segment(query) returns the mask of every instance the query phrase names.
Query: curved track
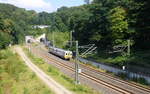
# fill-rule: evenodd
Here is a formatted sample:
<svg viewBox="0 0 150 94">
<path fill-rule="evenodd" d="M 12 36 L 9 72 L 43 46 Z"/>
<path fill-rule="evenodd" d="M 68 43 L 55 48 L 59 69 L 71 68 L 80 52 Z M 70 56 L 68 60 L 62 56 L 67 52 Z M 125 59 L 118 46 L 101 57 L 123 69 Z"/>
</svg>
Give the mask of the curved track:
<svg viewBox="0 0 150 94">
<path fill-rule="evenodd" d="M 140 91 L 144 91 L 139 94 L 150 94 L 150 89 L 148 87 L 144 87 L 140 85 L 138 85 L 134 83 L 126 82 L 118 78 L 114 77 L 111 77 L 113 76 L 105 73 L 103 73 L 93 68 L 83 64 L 80 64 L 80 66 L 83 66 L 81 67 L 85 69 L 83 70 L 88 70 L 90 73 L 89 73 L 86 71 L 81 73 L 80 76 L 82 76 L 94 81 L 109 88 L 119 92 L 122 94 L 135 94 L 137 93 L 133 92 L 130 90 L 125 89 L 120 87 L 121 86 L 115 85 L 104 80 L 100 79 L 96 76 L 95 75 L 91 75 L 91 72 L 93 74 L 101 75 L 106 77 L 111 80 L 117 81 L 119 83 L 129 85 L 136 89 L 139 89 Z M 67 69 L 73 72 L 75 71 L 74 68 L 74 66 L 71 66 L 62 62 L 60 62 L 60 61 L 53 58 L 49 57 L 48 52 L 47 55 L 44 51 L 38 50 L 38 51 L 34 49 L 34 50 L 40 54 L 43 58 L 45 58 L 50 61 L 56 63 L 60 66 L 62 66 Z"/>
</svg>

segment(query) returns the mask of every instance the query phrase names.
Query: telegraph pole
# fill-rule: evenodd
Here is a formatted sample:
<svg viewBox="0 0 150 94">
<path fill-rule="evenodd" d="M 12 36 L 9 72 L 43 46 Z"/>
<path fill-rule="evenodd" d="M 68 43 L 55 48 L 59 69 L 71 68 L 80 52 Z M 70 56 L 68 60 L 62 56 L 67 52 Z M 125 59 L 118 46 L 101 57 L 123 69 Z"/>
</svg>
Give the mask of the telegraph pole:
<svg viewBox="0 0 150 94">
<path fill-rule="evenodd" d="M 128 45 L 127 46 L 127 54 L 129 58 L 130 56 L 130 40 L 127 40 Z M 129 65 L 127 61 L 127 74 L 130 79 L 130 76 Z"/>
<path fill-rule="evenodd" d="M 127 53 L 129 57 L 130 55 L 130 40 L 127 40 L 128 44 L 128 48 Z"/>
<path fill-rule="evenodd" d="M 73 34 L 74 30 L 73 29 L 70 33 L 70 49 L 72 47 L 73 39 Z"/>
<path fill-rule="evenodd" d="M 78 58 L 78 41 L 76 41 L 76 53 L 75 66 L 75 83 L 78 84 L 79 84 L 79 76 L 78 78 L 79 74 L 78 72 L 79 68 L 79 64 L 77 60 Z"/>
<path fill-rule="evenodd" d="M 70 34 L 70 49 L 72 46 L 72 32 L 74 31 L 71 31 Z"/>
<path fill-rule="evenodd" d="M 53 47 L 55 47 L 54 42 L 54 31 L 52 31 L 52 37 L 53 43 Z"/>
<path fill-rule="evenodd" d="M 52 34 L 53 47 L 55 47 L 54 42 L 54 36 L 55 24 L 55 17 L 54 16 L 56 15 L 53 15 L 53 25 L 52 23 L 53 27 L 52 31 L 53 29 Z"/>
</svg>

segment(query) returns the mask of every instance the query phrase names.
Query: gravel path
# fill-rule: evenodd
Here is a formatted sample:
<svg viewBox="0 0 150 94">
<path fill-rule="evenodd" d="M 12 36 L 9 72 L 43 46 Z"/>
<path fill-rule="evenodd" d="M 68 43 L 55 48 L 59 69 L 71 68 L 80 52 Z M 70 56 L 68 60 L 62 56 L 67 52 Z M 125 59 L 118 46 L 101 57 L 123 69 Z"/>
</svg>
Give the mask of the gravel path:
<svg viewBox="0 0 150 94">
<path fill-rule="evenodd" d="M 32 71 L 36 73 L 36 74 L 49 88 L 56 94 L 73 94 L 73 93 L 69 91 L 54 80 L 49 76 L 46 74 L 44 72 L 31 62 L 31 61 L 25 54 L 22 49 L 23 48 L 17 47 L 14 48 L 14 49 L 21 57 L 25 62 L 25 63 Z"/>
</svg>

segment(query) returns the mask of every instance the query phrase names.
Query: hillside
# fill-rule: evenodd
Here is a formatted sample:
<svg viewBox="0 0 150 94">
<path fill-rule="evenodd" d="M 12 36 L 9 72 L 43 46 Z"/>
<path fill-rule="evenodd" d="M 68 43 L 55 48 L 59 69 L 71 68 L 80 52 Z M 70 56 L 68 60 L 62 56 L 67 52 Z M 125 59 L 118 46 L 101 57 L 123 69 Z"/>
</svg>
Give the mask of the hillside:
<svg viewBox="0 0 150 94">
<path fill-rule="evenodd" d="M 37 19 L 38 15 L 38 13 L 36 13 L 36 12 L 32 10 L 28 11 L 22 8 L 19 8 L 13 5 L 8 4 L 4 4 L 0 3 L 0 42 L 1 46 L 0 44 L 0 49 L 5 48 L 11 43 L 12 44 L 16 44 L 25 42 L 24 41 L 24 36 L 32 33 L 33 32 L 31 26 L 31 25 L 35 25 L 34 24 Z"/>
<path fill-rule="evenodd" d="M 0 94 L 54 94 L 53 92 L 49 90 L 49 89 L 36 75 L 36 74 L 31 71 L 25 64 L 21 59 L 19 55 L 13 53 L 12 50 L 8 49 L 4 50 L 1 50 L 0 53 Z"/>
</svg>

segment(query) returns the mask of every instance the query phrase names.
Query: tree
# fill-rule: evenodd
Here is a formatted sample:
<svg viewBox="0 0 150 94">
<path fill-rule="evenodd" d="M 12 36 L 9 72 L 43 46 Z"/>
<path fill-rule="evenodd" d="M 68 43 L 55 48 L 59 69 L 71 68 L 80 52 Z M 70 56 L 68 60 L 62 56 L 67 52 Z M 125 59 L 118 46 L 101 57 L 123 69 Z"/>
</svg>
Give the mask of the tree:
<svg viewBox="0 0 150 94">
<path fill-rule="evenodd" d="M 0 30 L 0 49 L 3 49 L 7 47 L 11 42 L 11 36 L 7 33 L 1 32 Z"/>
<path fill-rule="evenodd" d="M 110 10 L 108 18 L 110 24 L 110 28 L 109 28 L 111 32 L 112 38 L 114 40 L 113 43 L 114 45 L 118 44 L 122 44 L 123 41 L 129 32 L 128 31 L 128 23 L 126 17 L 126 10 L 125 12 L 124 8 L 120 7 L 117 7 L 115 8 L 111 10 Z"/>
<path fill-rule="evenodd" d="M 150 8 L 149 4 L 150 6 L 150 1 L 148 0 L 139 1 L 135 0 L 135 1 L 139 6 L 138 10 L 137 8 L 136 16 L 137 14 L 136 18 L 137 22 L 136 20 L 136 26 L 137 34 L 135 38 L 136 42 L 137 48 L 144 49 L 150 49 L 150 43 L 149 45 L 150 37 L 150 20 L 149 22 L 150 18 Z"/>
<path fill-rule="evenodd" d="M 6 21 L 2 20 L 2 18 L 0 18 L 0 49 L 3 49 L 7 47 L 5 46 L 8 46 L 11 41 L 11 36 L 8 34 L 11 32 L 10 28 L 7 27 L 11 25 L 10 24 L 8 20 L 4 20 Z"/>
</svg>

